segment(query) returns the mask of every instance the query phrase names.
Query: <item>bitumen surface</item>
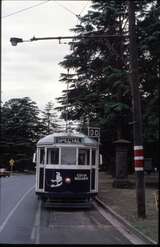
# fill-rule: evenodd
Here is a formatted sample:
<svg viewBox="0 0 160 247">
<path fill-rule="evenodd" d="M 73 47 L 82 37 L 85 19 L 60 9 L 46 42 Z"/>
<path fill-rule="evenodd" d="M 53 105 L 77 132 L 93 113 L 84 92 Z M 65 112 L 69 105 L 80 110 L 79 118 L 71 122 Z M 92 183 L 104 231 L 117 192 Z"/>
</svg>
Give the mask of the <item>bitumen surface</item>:
<svg viewBox="0 0 160 247">
<path fill-rule="evenodd" d="M 122 223 L 131 231 L 132 231 L 136 234 L 148 244 L 155 245 L 159 244 L 159 211 L 158 202 L 156 196 L 159 190 L 159 173 L 154 173 L 149 175 L 147 174 L 144 175 L 145 187 L 145 202 L 146 218 L 139 218 L 137 215 L 136 187 L 136 178 L 135 174 L 129 175 L 127 179 L 129 182 L 129 186 L 125 188 L 118 188 L 114 187 L 115 178 L 113 177 L 105 171 L 99 171 L 99 182 L 98 194 L 96 198 L 97 202 L 99 203 Z"/>
</svg>

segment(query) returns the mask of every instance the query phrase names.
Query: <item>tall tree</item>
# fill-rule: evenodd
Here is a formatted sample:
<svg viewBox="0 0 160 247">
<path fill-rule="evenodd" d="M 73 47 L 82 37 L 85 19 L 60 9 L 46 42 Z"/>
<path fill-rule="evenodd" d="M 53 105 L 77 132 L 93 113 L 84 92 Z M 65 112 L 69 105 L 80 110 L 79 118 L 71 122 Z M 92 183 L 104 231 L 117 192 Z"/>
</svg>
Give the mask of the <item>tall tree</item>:
<svg viewBox="0 0 160 247">
<path fill-rule="evenodd" d="M 59 64 L 70 73 L 61 74 L 60 80 L 69 85 L 69 90 L 64 90 L 62 96 L 57 99 L 61 105 L 58 109 L 62 112 L 62 116 L 65 118 L 66 108 L 68 104 L 68 117 L 72 120 L 81 120 L 81 126 L 87 126 L 88 118 L 91 126 L 97 126 L 101 128 L 101 141 L 103 150 L 110 149 L 113 140 L 120 138 L 133 139 L 133 132 L 131 86 L 128 79 L 129 63 L 128 48 L 129 40 L 127 36 L 128 32 L 128 10 L 127 1 L 110 1 L 92 0 L 92 7 L 85 16 L 81 17 L 81 22 L 72 29 L 75 35 L 79 35 L 80 39 L 74 39 L 70 44 L 71 53 L 64 57 L 63 61 Z M 139 88 L 142 105 L 144 136 L 145 143 L 149 141 L 156 142 L 158 139 L 159 122 L 158 117 L 158 106 L 159 90 L 158 90 L 160 70 L 159 64 L 159 36 L 160 24 L 159 13 L 160 9 L 158 0 L 145 0 L 141 1 L 135 0 L 136 8 L 136 33 L 138 40 L 138 59 Z M 85 38 L 85 35 L 95 36 L 96 34 L 121 35 L 120 37 L 100 38 L 95 39 L 91 38 Z M 108 153 L 112 153 L 111 149 Z M 109 159 L 107 158 L 107 164 Z"/>
<path fill-rule="evenodd" d="M 46 105 L 44 109 L 44 111 L 42 111 L 42 116 L 43 130 L 43 134 L 46 135 L 51 133 L 55 131 L 57 131 L 58 127 L 59 127 L 58 122 L 58 118 L 54 108 L 54 105 L 52 101 L 49 101 Z"/>
<path fill-rule="evenodd" d="M 66 56 L 60 64 L 67 69 L 73 69 L 73 73 L 69 75 L 65 74 L 61 74 L 61 81 L 64 81 L 70 85 L 68 95 L 68 105 L 69 117 L 72 119 L 89 118 L 92 125 L 98 124 L 105 130 L 112 127 L 113 133 L 112 139 L 124 136 L 123 130 L 128 121 L 129 109 L 129 97 L 130 95 L 126 69 L 127 67 L 126 63 L 125 24 L 127 15 L 124 1 L 99 1 L 94 1 L 92 6 L 93 10 L 88 12 L 88 14 L 81 18 L 81 23 L 72 29 L 75 33 L 83 36 L 95 34 L 118 35 L 120 37 L 102 38 L 101 39 L 83 38 L 71 42 L 71 54 Z M 58 99 L 62 105 L 61 110 L 65 109 L 66 105 L 66 92 L 65 90 L 63 96 Z"/>
<path fill-rule="evenodd" d="M 126 37 L 128 25 L 128 20 L 127 1 L 106 1 L 94 0 L 91 9 L 88 14 L 81 18 L 81 23 L 71 30 L 82 37 L 74 40 L 70 43 L 71 53 L 65 57 L 60 64 L 65 68 L 73 72 L 62 74 L 60 80 L 69 84 L 68 103 L 69 119 L 90 118 L 90 123 L 99 125 L 102 129 L 103 133 L 108 133 L 111 139 L 123 137 L 128 137 L 131 129 L 128 124 L 132 118 L 131 105 L 131 89 L 128 80 L 128 38 Z M 136 5 L 136 16 L 137 32 L 139 48 L 139 66 L 141 98 L 143 101 L 144 120 L 147 120 L 148 124 L 145 123 L 145 134 L 146 140 L 149 138 L 155 139 L 155 133 L 152 129 L 158 125 L 157 116 L 158 85 L 159 75 L 159 49 L 158 45 L 159 39 L 159 1 L 144 0 L 146 1 L 135 1 Z M 62 97 L 57 99 L 62 106 L 58 108 L 64 113 L 61 115 L 65 116 L 67 92 L 64 89 Z M 103 38 L 99 39 L 85 38 L 85 35 L 105 34 L 112 35 L 122 35 L 121 37 Z M 153 114 L 150 113 L 153 108 Z M 148 132 L 148 127 L 151 130 Z M 154 123 L 151 121 L 154 119 Z"/>
<path fill-rule="evenodd" d="M 32 142 L 36 142 L 39 137 L 40 125 L 39 111 L 38 107 L 34 101 L 32 101 L 29 97 L 26 97 L 22 98 L 13 98 L 5 102 L 2 107 L 2 123 L 3 133 L 2 137 L 9 140 L 13 141 L 24 140 L 22 141 L 27 140 Z"/>
<path fill-rule="evenodd" d="M 158 142 L 159 138 L 159 91 L 160 69 L 160 52 L 159 48 L 160 32 L 160 1 L 152 1 L 152 4 L 148 7 L 151 7 L 147 11 L 144 19 L 140 18 L 137 24 L 138 28 L 137 33 L 138 33 L 139 51 L 139 61 L 140 81 L 141 85 L 140 86 L 142 96 L 143 104 L 143 111 L 144 133 L 144 137 L 145 141 L 150 142 Z"/>
<path fill-rule="evenodd" d="M 41 135 L 42 129 L 42 125 L 39 116 L 39 111 L 38 107 L 35 102 L 28 97 L 22 98 L 13 98 L 5 102 L 2 107 L 1 128 L 1 139 L 0 146 L 2 154 L 0 158 L 0 163 L 8 165 L 9 160 L 13 157 L 16 161 L 16 168 L 23 170 L 24 167 L 33 169 L 32 158 L 33 153 L 35 148 L 35 144 Z"/>
</svg>

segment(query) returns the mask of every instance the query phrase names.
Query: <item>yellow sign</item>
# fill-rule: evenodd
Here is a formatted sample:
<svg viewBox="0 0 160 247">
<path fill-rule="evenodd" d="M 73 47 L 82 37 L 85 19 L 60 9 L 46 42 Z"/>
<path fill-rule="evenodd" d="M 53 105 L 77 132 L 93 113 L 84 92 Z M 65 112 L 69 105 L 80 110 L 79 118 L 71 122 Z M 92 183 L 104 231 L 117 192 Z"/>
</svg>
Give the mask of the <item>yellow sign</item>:
<svg viewBox="0 0 160 247">
<path fill-rule="evenodd" d="M 11 159 L 10 160 L 9 162 L 10 166 L 14 166 L 15 164 L 15 160 Z"/>
</svg>

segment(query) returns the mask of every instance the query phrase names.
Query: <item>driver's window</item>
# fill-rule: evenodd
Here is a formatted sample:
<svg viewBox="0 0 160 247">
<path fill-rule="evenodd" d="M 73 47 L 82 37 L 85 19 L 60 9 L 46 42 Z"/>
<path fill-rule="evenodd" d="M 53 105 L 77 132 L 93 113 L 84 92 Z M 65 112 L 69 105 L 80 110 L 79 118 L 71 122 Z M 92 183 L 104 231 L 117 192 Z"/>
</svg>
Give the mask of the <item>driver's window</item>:
<svg viewBox="0 0 160 247">
<path fill-rule="evenodd" d="M 40 164 L 44 164 L 45 154 L 45 149 L 44 148 L 40 148 Z"/>
<path fill-rule="evenodd" d="M 89 165 L 90 163 L 89 159 L 90 155 L 90 150 L 88 149 L 79 149 L 78 158 L 78 165 Z"/>
</svg>

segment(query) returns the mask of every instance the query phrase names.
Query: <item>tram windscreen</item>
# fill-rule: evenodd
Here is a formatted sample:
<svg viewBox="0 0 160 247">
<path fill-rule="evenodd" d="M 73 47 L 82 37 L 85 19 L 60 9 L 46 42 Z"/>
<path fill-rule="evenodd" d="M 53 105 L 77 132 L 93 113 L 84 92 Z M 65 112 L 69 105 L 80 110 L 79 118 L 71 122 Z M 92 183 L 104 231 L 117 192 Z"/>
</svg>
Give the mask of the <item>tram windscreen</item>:
<svg viewBox="0 0 160 247">
<path fill-rule="evenodd" d="M 47 151 L 47 164 L 58 164 L 59 162 L 59 149 L 57 148 L 48 148 Z"/>
<path fill-rule="evenodd" d="M 45 151 L 44 148 L 40 148 L 40 164 L 44 164 Z"/>
<path fill-rule="evenodd" d="M 90 150 L 88 149 L 79 149 L 78 158 L 78 165 L 88 165 L 91 163 L 89 162 Z"/>
<path fill-rule="evenodd" d="M 92 165 L 94 166 L 96 163 L 96 149 L 92 149 Z"/>
<path fill-rule="evenodd" d="M 76 148 L 68 147 L 64 147 L 62 148 L 61 149 L 61 164 L 64 165 L 76 165 Z"/>
</svg>

